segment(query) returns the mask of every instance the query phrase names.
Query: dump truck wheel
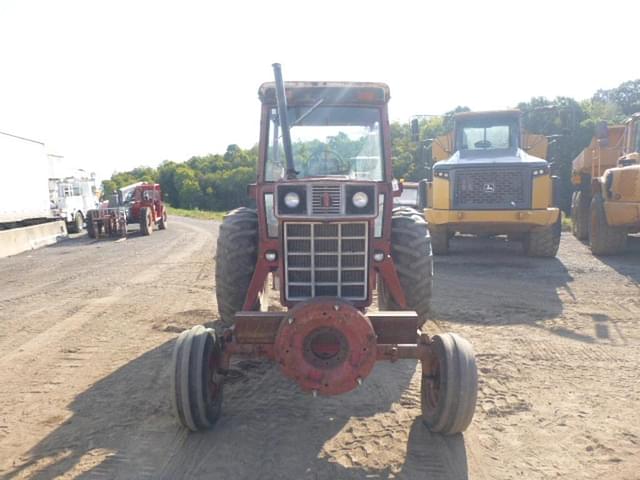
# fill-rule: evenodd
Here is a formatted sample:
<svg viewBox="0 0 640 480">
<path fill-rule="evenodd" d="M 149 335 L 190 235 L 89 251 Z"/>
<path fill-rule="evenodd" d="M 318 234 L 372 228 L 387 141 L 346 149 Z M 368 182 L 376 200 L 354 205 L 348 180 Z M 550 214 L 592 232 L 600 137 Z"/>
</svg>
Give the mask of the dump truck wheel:
<svg viewBox="0 0 640 480">
<path fill-rule="evenodd" d="M 217 244 L 215 279 L 216 279 L 216 295 L 220 319 L 225 326 L 233 326 L 235 313 L 242 309 L 252 276 L 256 267 L 258 246 L 258 219 L 256 211 L 248 208 L 242 207 L 230 212 L 224 217 L 219 233 Z M 259 301 L 256 308 L 259 309 Z"/>
<path fill-rule="evenodd" d="M 147 207 L 142 207 L 140 210 L 140 229 L 142 234 L 148 236 L 153 232 L 152 217 L 150 209 Z"/>
<path fill-rule="evenodd" d="M 406 300 L 409 309 L 414 310 L 418 313 L 419 325 L 423 324 L 427 319 L 430 308 L 433 272 L 433 261 L 430 236 L 426 221 L 416 210 L 404 206 L 393 210 L 391 233 L 391 253 Z M 379 306 L 381 310 L 401 310 L 398 305 L 393 299 L 379 274 L 378 279 L 378 290 Z"/>
<path fill-rule="evenodd" d="M 422 373 L 421 394 L 422 417 L 425 425 L 433 432 L 445 434 L 454 434 L 464 431 L 470 424 L 475 410 L 478 387 L 478 375 L 474 352 L 470 343 L 459 335 L 448 333 L 433 336 L 433 350 L 435 362 L 431 371 Z"/>
<path fill-rule="evenodd" d="M 173 353 L 171 394 L 174 412 L 181 424 L 193 431 L 208 429 L 212 428 L 220 415 L 223 396 L 223 378 L 219 371 L 221 365 L 222 351 L 221 343 L 213 330 L 199 325 L 181 333 L 176 342 Z"/>
<path fill-rule="evenodd" d="M 166 210 L 164 210 L 160 219 L 158 223 L 158 226 L 160 230 L 165 230 L 167 227 L 167 215 Z"/>
<path fill-rule="evenodd" d="M 598 193 L 592 198 L 589 228 L 589 237 L 591 249 L 594 255 L 613 255 L 622 253 L 626 249 L 627 235 L 626 229 L 619 227 L 613 227 L 608 225 L 606 217 L 602 195 Z"/>
<path fill-rule="evenodd" d="M 552 225 L 535 229 L 525 234 L 523 242 L 524 249 L 526 256 L 539 257 L 555 257 L 559 247 L 561 236 L 561 222 L 559 216 L 558 220 Z"/>
<path fill-rule="evenodd" d="M 589 228 L 589 223 L 590 199 L 586 193 L 587 192 L 579 191 L 574 193 L 572 200 L 571 218 L 572 222 L 572 232 L 575 237 L 580 240 L 585 240 L 588 238 Z"/>
<path fill-rule="evenodd" d="M 95 210 L 89 210 L 87 213 L 86 219 L 87 233 L 89 237 L 93 239 L 97 238 L 98 231 L 97 230 L 96 225 L 93 220 L 95 216 L 99 213 Z"/>
<path fill-rule="evenodd" d="M 69 233 L 79 233 L 82 229 L 84 221 L 82 214 L 80 212 L 76 212 L 73 221 L 67 225 L 67 229 Z"/>
<path fill-rule="evenodd" d="M 448 254 L 449 250 L 449 241 L 452 237 L 446 229 L 439 227 L 429 226 L 429 231 L 430 231 L 433 254 L 438 255 L 444 255 Z"/>
</svg>

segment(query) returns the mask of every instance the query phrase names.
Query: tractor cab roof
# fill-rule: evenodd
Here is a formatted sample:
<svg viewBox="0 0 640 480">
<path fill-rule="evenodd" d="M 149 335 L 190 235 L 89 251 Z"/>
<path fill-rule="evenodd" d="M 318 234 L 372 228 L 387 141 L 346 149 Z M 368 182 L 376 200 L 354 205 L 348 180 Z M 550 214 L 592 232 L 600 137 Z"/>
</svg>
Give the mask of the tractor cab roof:
<svg viewBox="0 0 640 480">
<path fill-rule="evenodd" d="M 390 97 L 389 87 L 383 83 L 355 82 L 328 82 L 294 81 L 285 83 L 285 88 L 288 105 L 312 105 L 322 99 L 324 104 L 365 105 L 383 105 L 387 103 Z M 276 105 L 275 85 L 272 81 L 260 85 L 258 93 L 261 103 L 269 105 Z"/>
<path fill-rule="evenodd" d="M 517 119 L 521 117 L 521 111 L 516 109 L 509 109 L 507 110 L 477 111 L 471 112 L 462 112 L 454 114 L 454 118 L 456 121 L 473 120 L 485 119 L 494 118 L 513 118 Z"/>
</svg>

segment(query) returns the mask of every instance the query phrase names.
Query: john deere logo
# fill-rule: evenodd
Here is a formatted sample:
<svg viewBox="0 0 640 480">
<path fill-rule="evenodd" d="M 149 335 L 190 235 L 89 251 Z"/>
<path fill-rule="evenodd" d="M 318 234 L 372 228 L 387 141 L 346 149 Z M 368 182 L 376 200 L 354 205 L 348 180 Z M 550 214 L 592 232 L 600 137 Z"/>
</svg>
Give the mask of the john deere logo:
<svg viewBox="0 0 640 480">
<path fill-rule="evenodd" d="M 483 186 L 483 191 L 486 193 L 494 193 L 495 191 L 495 184 L 493 183 L 485 183 Z"/>
</svg>

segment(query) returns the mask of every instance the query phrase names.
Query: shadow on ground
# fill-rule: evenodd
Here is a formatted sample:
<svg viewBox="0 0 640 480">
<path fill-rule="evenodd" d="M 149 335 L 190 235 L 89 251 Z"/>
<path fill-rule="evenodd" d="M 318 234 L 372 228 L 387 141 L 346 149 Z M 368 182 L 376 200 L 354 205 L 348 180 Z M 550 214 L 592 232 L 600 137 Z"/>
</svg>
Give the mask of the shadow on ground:
<svg viewBox="0 0 640 480">
<path fill-rule="evenodd" d="M 451 251 L 449 255 L 435 257 L 434 299 L 433 304 L 434 318 L 454 323 L 466 323 L 476 325 L 502 325 L 527 324 L 535 327 L 546 328 L 545 321 L 559 317 L 563 311 L 563 303 L 560 297 L 561 291 L 573 298 L 570 284 L 573 279 L 565 265 L 557 258 L 535 258 L 523 256 L 520 242 L 508 242 L 504 237 L 480 238 L 469 236 L 457 236 L 451 240 Z M 575 339 L 588 341 L 588 338 L 578 338 L 581 334 L 575 333 Z M 557 334 L 573 333 L 564 331 Z"/>
<path fill-rule="evenodd" d="M 415 372 L 416 362 L 401 361 L 394 364 L 378 364 L 361 389 L 339 397 L 317 398 L 302 394 L 270 364 L 265 362 L 246 362 L 236 365 L 244 374 L 226 388 L 223 415 L 213 431 L 189 435 L 173 421 L 169 398 L 169 374 L 173 341 L 169 341 L 128 363 L 77 396 L 69 406 L 71 417 L 40 441 L 13 470 L 2 475 L 1 479 L 26 478 L 48 480 L 67 475 L 74 478 L 174 479 L 178 478 L 259 479 L 348 479 L 381 478 L 467 478 L 466 452 L 462 435 L 446 437 L 430 434 L 417 419 L 411 421 L 405 461 L 398 472 L 398 465 L 375 469 L 366 468 L 356 462 L 346 467 L 324 451 L 325 444 L 341 432 L 352 417 L 365 420 L 387 410 L 400 401 Z M 364 438 L 372 456 L 383 449 Z M 393 413 L 391 421 L 400 422 Z"/>
</svg>

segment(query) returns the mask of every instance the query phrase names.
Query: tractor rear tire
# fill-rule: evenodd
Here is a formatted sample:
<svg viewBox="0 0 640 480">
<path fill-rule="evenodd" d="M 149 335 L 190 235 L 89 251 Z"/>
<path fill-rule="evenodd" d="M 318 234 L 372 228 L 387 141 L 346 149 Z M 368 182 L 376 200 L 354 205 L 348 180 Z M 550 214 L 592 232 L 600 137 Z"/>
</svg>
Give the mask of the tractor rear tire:
<svg viewBox="0 0 640 480">
<path fill-rule="evenodd" d="M 429 231 L 430 229 L 432 247 L 434 255 L 447 255 L 449 252 L 449 242 L 452 237 L 449 233 L 445 228 L 433 226 L 429 226 Z"/>
<path fill-rule="evenodd" d="M 624 252 L 626 248 L 627 238 L 627 232 L 625 228 L 609 226 L 606 217 L 602 195 L 599 193 L 592 198 L 589 228 L 589 237 L 591 250 L 594 255 L 616 255 Z"/>
<path fill-rule="evenodd" d="M 98 215 L 98 210 L 88 210 L 86 217 L 86 225 L 88 237 L 93 239 L 97 238 L 98 233 L 96 224 L 94 222 L 94 217 Z"/>
<path fill-rule="evenodd" d="M 74 215 L 73 222 L 69 223 L 67 227 L 68 233 L 79 233 L 82 229 L 84 221 L 83 217 L 81 212 L 76 212 Z"/>
<path fill-rule="evenodd" d="M 559 248 L 561 237 L 561 221 L 559 212 L 559 218 L 555 223 L 549 226 L 537 228 L 525 234 L 523 243 L 525 254 L 532 257 L 555 257 Z"/>
<path fill-rule="evenodd" d="M 391 232 L 391 253 L 406 300 L 408 308 L 417 312 L 419 327 L 426 322 L 430 309 L 430 303 L 432 292 L 433 268 L 433 259 L 431 245 L 431 239 L 426 221 L 419 212 L 411 208 L 401 207 L 393 209 Z M 379 274 L 378 279 L 378 293 L 379 309 L 384 310 L 402 310 L 393 299 L 387 287 Z"/>
<path fill-rule="evenodd" d="M 474 352 L 470 343 L 461 336 L 450 333 L 444 333 L 432 337 L 436 363 L 432 371 L 422 373 L 421 394 L 422 417 L 424 423 L 430 431 L 447 435 L 459 433 L 465 430 L 471 422 L 476 406 L 478 387 L 478 375 Z"/>
<path fill-rule="evenodd" d="M 220 227 L 217 245 L 215 278 L 216 284 L 216 295 L 220 320 L 226 327 L 233 326 L 235 313 L 242 309 L 257 262 L 258 242 L 258 217 L 256 211 L 245 207 L 241 207 L 230 212 L 225 216 Z"/>
<path fill-rule="evenodd" d="M 165 230 L 167 227 L 167 214 L 165 209 L 162 213 L 162 215 L 158 223 L 158 226 L 160 230 Z"/>
<path fill-rule="evenodd" d="M 590 206 L 591 200 L 585 191 L 578 191 L 573 194 L 572 201 L 571 215 L 572 225 L 572 234 L 579 240 L 587 240 L 589 232 L 590 210 Z"/>
<path fill-rule="evenodd" d="M 219 371 L 222 350 L 222 346 L 214 331 L 199 325 L 181 333 L 176 342 L 173 354 L 171 395 L 174 413 L 181 424 L 192 431 L 209 429 L 213 427 L 220 415 L 223 396 L 223 378 Z"/>
<path fill-rule="evenodd" d="M 148 207 L 142 207 L 140 210 L 140 229 L 142 234 L 146 236 L 151 235 L 153 231 L 153 221 L 151 212 Z"/>
</svg>

